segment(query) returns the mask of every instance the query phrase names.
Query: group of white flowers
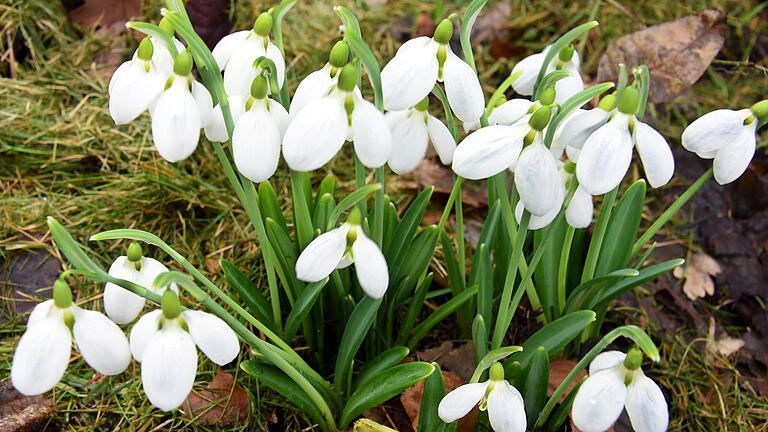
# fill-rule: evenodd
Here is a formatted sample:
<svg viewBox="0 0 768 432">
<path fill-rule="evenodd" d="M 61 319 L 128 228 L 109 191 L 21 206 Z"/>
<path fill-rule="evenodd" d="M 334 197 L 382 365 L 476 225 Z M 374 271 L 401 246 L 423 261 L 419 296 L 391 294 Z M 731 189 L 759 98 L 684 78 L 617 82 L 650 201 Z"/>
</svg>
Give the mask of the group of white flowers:
<svg viewBox="0 0 768 432">
<path fill-rule="evenodd" d="M 225 322 L 214 315 L 201 311 L 181 309 L 176 285 L 156 287 L 154 283 L 159 274 L 169 271 L 163 264 L 151 258 L 142 256 L 140 245 L 132 243 L 126 256 L 119 256 L 108 270 L 112 277 L 126 280 L 162 296 L 161 308 L 144 314 L 131 329 L 129 341 L 118 325 L 128 324 L 136 319 L 144 307 L 144 298 L 112 283 L 106 283 L 103 299 L 106 315 L 96 311 L 85 310 L 74 304 L 69 286 L 62 279 L 55 282 L 53 290 L 53 298 L 36 306 L 30 315 L 26 331 L 17 345 L 11 369 L 11 379 L 14 386 L 20 393 L 27 395 L 41 394 L 53 388 L 62 378 L 70 360 L 73 339 L 86 363 L 102 375 L 119 375 L 128 367 L 132 356 L 141 366 L 142 385 L 150 403 L 165 411 L 169 411 L 181 405 L 192 389 L 197 370 L 197 345 L 215 364 L 224 365 L 235 359 L 240 351 L 238 337 Z"/>
</svg>

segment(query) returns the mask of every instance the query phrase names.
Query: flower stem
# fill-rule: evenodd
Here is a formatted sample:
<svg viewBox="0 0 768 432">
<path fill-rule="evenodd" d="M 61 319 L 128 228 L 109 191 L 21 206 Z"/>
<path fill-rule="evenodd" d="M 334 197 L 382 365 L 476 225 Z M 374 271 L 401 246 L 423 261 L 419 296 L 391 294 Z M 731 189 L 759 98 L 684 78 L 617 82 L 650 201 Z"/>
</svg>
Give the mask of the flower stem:
<svg viewBox="0 0 768 432">
<path fill-rule="evenodd" d="M 605 195 L 601 207 L 590 244 L 585 262 L 584 269 L 582 275 L 581 284 L 593 278 L 605 234 L 615 200 L 619 187 L 619 185 Z"/>
<path fill-rule="evenodd" d="M 448 218 L 450 214 L 450 210 L 453 208 L 453 204 L 457 196 L 460 195 L 461 188 L 460 187 L 463 181 L 463 178 L 455 174 L 454 175 L 454 184 L 450 194 L 444 208 L 443 213 L 439 222 L 438 227 L 439 231 L 443 230 Z"/>
<path fill-rule="evenodd" d="M 558 316 L 563 312 L 566 301 L 566 291 L 567 273 L 571 249 L 572 244 L 576 229 L 569 225 L 568 225 L 561 253 L 558 271 L 558 306 L 557 313 L 552 317 Z"/>
<path fill-rule="evenodd" d="M 507 317 L 509 314 L 511 300 L 521 255 L 522 257 L 524 243 L 531 215 L 528 211 L 524 211 L 518 228 L 511 256 L 506 275 L 500 303 L 493 335 L 491 349 L 496 349 L 500 347 L 507 329 Z"/>
</svg>

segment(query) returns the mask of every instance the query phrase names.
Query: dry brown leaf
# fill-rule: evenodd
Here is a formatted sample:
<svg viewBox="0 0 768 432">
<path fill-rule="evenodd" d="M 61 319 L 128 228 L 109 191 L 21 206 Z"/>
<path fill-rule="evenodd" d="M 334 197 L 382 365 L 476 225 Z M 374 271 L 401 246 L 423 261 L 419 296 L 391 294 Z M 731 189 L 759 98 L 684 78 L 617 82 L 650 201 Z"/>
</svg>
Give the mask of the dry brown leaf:
<svg viewBox="0 0 768 432">
<path fill-rule="evenodd" d="M 681 276 L 679 268 L 676 268 L 673 274 L 678 278 L 685 277 L 685 281 L 682 288 L 684 293 L 692 300 L 714 294 L 715 285 L 712 276 L 719 274 L 722 270 L 720 266 L 715 259 L 701 252 L 698 252 L 693 254 L 684 273 Z"/>
<path fill-rule="evenodd" d="M 0 431 L 9 432 L 23 432 L 37 430 L 55 413 L 55 402 L 51 399 L 45 398 L 42 396 L 25 396 L 16 391 L 9 379 L 0 383 Z"/>
<path fill-rule="evenodd" d="M 731 337 L 724 332 L 719 339 L 715 339 L 716 333 L 715 322 L 714 317 L 710 317 L 709 324 L 709 332 L 706 345 L 709 352 L 715 352 L 725 357 L 729 356 L 741 349 L 746 344 L 743 340 Z M 707 357 L 710 363 L 714 363 L 714 359 L 708 353 Z"/>
<path fill-rule="evenodd" d="M 142 16 L 141 0 L 86 0 L 83 4 L 74 10 L 69 15 L 70 21 L 84 28 L 107 27 L 116 23 L 124 23 L 128 21 L 132 18 Z"/>
<path fill-rule="evenodd" d="M 203 426 L 207 425 L 232 426 L 245 420 L 248 415 L 249 400 L 247 392 L 241 388 L 236 386 L 232 375 L 219 368 L 214 379 L 205 390 L 197 392 L 191 392 L 181 407 L 186 417 L 192 418 L 194 423 Z"/>
<path fill-rule="evenodd" d="M 644 64 L 649 67 L 651 75 L 650 91 L 649 98 L 651 102 L 662 102 L 667 101 L 682 93 L 698 80 L 721 49 L 725 40 L 726 24 L 726 13 L 715 10 L 706 10 L 699 13 L 663 23 L 623 36 L 611 44 L 601 58 L 598 69 L 598 81 L 614 81 L 618 75 L 618 66 L 621 62 L 629 68 Z"/>
<path fill-rule="evenodd" d="M 410 419 L 413 429 L 417 431 L 418 422 L 424 387 L 424 381 L 422 380 L 415 385 L 407 389 L 401 394 L 400 399 L 406 413 Z M 462 381 L 455 373 L 448 371 L 442 371 L 445 390 L 445 394 L 462 385 Z"/>
<path fill-rule="evenodd" d="M 700 270 L 706 273 L 711 276 L 716 276 L 722 272 L 722 269 L 720 265 L 715 259 L 708 255 L 704 253 L 699 252 L 694 254 L 691 259 L 694 265 Z"/>
<path fill-rule="evenodd" d="M 453 187 L 453 173 L 450 168 L 443 165 L 432 158 L 428 157 L 421 161 L 419 165 L 411 172 L 409 176 L 398 176 L 398 182 L 399 186 L 407 189 L 420 190 L 429 186 L 435 186 L 435 194 L 440 194 L 449 195 Z M 487 193 L 484 182 L 464 182 L 462 185 L 462 195 L 463 203 L 469 206 L 477 208 L 483 207 L 487 205 Z"/>
<path fill-rule="evenodd" d="M 577 362 L 573 360 L 561 358 L 555 358 L 550 363 L 550 368 L 548 388 L 548 396 L 551 396 L 557 388 L 571 371 L 576 366 Z M 581 371 L 577 376 L 577 377 L 569 386 L 566 392 L 564 392 L 559 401 L 561 403 L 570 392 L 586 375 L 586 371 Z"/>
</svg>

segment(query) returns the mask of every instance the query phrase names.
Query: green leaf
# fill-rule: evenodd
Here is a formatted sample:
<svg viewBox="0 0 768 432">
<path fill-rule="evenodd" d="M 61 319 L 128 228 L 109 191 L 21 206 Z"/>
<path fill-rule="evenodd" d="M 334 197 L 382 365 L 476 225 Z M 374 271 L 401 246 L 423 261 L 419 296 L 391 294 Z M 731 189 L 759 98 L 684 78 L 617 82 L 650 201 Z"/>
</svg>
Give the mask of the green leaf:
<svg viewBox="0 0 768 432">
<path fill-rule="evenodd" d="M 470 380 L 470 383 L 474 383 L 478 382 L 483 372 L 491 367 L 494 363 L 502 360 L 513 354 L 517 353 L 523 350 L 523 348 L 519 346 L 510 346 L 506 347 L 500 347 L 489 352 L 478 362 L 473 375 Z"/>
<path fill-rule="evenodd" d="M 614 209 L 608 223 L 604 239 L 596 265 L 595 275 L 600 276 L 627 266 L 631 258 L 632 248 L 637 235 L 641 219 L 646 193 L 646 184 L 644 180 L 638 180 L 629 187 L 624 193 Z"/>
<path fill-rule="evenodd" d="M 551 322 L 554 318 L 557 307 L 558 285 L 558 278 L 561 255 L 568 225 L 565 218 L 557 218 L 547 229 L 547 235 L 553 237 L 543 244 L 545 230 L 537 230 L 534 234 L 534 248 L 537 249 L 543 247 L 544 249 L 540 262 L 534 271 L 534 277 L 536 290 L 539 296 L 547 322 Z"/>
<path fill-rule="evenodd" d="M 565 311 L 570 312 L 583 309 L 583 305 L 580 300 L 585 299 L 585 295 L 580 294 L 584 291 L 594 287 L 616 279 L 629 278 L 639 275 L 639 271 L 632 269 L 621 269 L 605 275 L 591 279 L 574 288 L 567 301 Z"/>
<path fill-rule="evenodd" d="M 273 32 L 275 40 L 275 44 L 280 48 L 281 52 L 283 51 L 282 26 L 282 19 L 287 12 L 296 4 L 296 0 L 283 0 L 274 10 L 272 14 L 273 18 Z"/>
<path fill-rule="evenodd" d="M 479 249 L 479 245 L 486 244 L 488 249 L 492 249 L 497 230 L 500 224 L 501 204 L 499 200 L 496 200 L 490 208 L 485 220 L 477 243 Z M 480 258 L 476 254 L 473 260 L 472 267 L 470 273 L 468 285 L 472 286 L 478 282 L 477 270 L 479 270 L 479 262 Z M 483 317 L 487 320 L 488 316 Z"/>
<path fill-rule="evenodd" d="M 460 41 L 466 62 L 475 70 L 473 54 L 470 41 L 471 31 L 474 24 L 481 10 L 488 0 L 473 0 L 467 7 L 464 13 L 461 23 Z"/>
<path fill-rule="evenodd" d="M 475 255 L 473 270 L 476 274 L 477 281 L 476 282 L 479 288 L 477 300 L 477 313 L 481 315 L 484 321 L 492 324 L 493 315 L 492 304 L 494 292 L 493 277 L 493 272 L 489 246 L 483 243 L 479 245 Z"/>
<path fill-rule="evenodd" d="M 334 384 L 338 392 L 343 395 L 347 393 L 347 388 L 348 378 L 351 373 L 353 359 L 374 321 L 378 309 L 381 303 L 381 299 L 374 299 L 366 296 L 356 305 L 346 324 L 339 347 L 335 368 Z"/>
<path fill-rule="evenodd" d="M 568 314 L 548 324 L 529 337 L 523 345 L 523 350 L 509 358 L 505 365 L 509 365 L 516 360 L 525 368 L 530 360 L 535 350 L 540 346 L 545 348 L 550 355 L 554 355 L 564 347 L 577 336 L 595 319 L 596 314 L 589 310 L 584 310 Z"/>
<path fill-rule="evenodd" d="M 269 239 L 275 251 L 276 261 L 278 274 L 283 282 L 288 288 L 292 294 L 298 292 L 301 284 L 296 277 L 295 267 L 298 256 L 298 254 L 293 243 L 285 232 L 279 227 L 278 223 L 268 217 L 265 225 Z"/>
<path fill-rule="evenodd" d="M 285 334 L 284 339 L 288 341 L 292 340 L 296 333 L 300 325 L 307 316 L 315 303 L 322 289 L 328 281 L 328 277 L 321 281 L 308 284 L 303 291 L 294 304 L 290 313 L 287 318 L 285 328 Z"/>
<path fill-rule="evenodd" d="M 260 380 L 267 386 L 284 396 L 316 422 L 320 425 L 322 429 L 326 429 L 326 423 L 320 411 L 302 389 L 291 379 L 286 374 L 276 367 L 257 360 L 247 360 L 242 362 L 240 366 L 244 371 Z"/>
<path fill-rule="evenodd" d="M 392 367 L 380 373 L 363 387 L 354 392 L 348 400 L 343 410 L 338 428 L 342 429 L 358 416 L 368 409 L 386 401 L 430 375 L 434 370 L 433 365 L 423 362 L 411 362 L 401 365 Z"/>
<path fill-rule="evenodd" d="M 264 221 L 268 217 L 272 219 L 287 233 L 289 232 L 283 212 L 271 183 L 269 181 L 265 181 L 259 184 L 258 192 L 259 198 L 259 204 L 261 211 Z"/>
<path fill-rule="evenodd" d="M 291 170 L 292 199 L 294 219 L 294 228 L 296 232 L 297 249 L 302 250 L 310 243 L 314 236 L 314 233 L 309 203 L 312 201 L 311 196 L 311 183 L 308 173 Z"/>
<path fill-rule="evenodd" d="M 136 30 L 142 33 L 155 38 L 163 43 L 163 44 L 169 51 L 174 59 L 179 54 L 175 44 L 172 41 L 170 36 L 161 28 L 159 26 L 143 22 L 126 22 L 126 27 Z"/>
<path fill-rule="evenodd" d="M 433 362 L 434 371 L 425 379 L 423 394 L 419 414 L 418 431 L 436 431 L 438 427 L 444 424 L 438 415 L 438 406 L 445 393 L 444 382 L 442 372 L 438 364 Z"/>
<path fill-rule="evenodd" d="M 628 278 L 623 279 L 601 290 L 589 303 L 590 309 L 597 310 L 601 310 L 608 307 L 611 302 L 622 294 L 675 268 L 683 264 L 686 261 L 679 259 L 674 259 L 647 267 L 639 271 L 638 275 Z"/>
<path fill-rule="evenodd" d="M 369 381 L 385 370 L 396 365 L 408 355 L 409 349 L 403 346 L 396 346 L 381 353 L 368 363 L 358 374 L 354 379 L 352 387 L 353 391 L 357 391 L 358 389 L 367 385 Z"/>
<path fill-rule="evenodd" d="M 371 50 L 361 37 L 350 33 L 345 33 L 344 38 L 353 52 L 361 61 L 366 70 L 368 76 L 372 87 L 374 91 L 374 98 L 376 107 L 381 111 L 383 108 L 383 97 L 381 79 L 381 70 L 375 56 Z"/>
<path fill-rule="evenodd" d="M 368 185 L 358 189 L 348 195 L 341 200 L 332 212 L 326 229 L 329 230 L 336 226 L 337 223 L 343 212 L 351 208 L 368 195 L 382 188 L 381 184 L 375 183 L 377 184 Z"/>
<path fill-rule="evenodd" d="M 475 286 L 464 291 L 439 307 L 431 314 L 418 326 L 414 330 L 407 346 L 412 349 L 429 331 L 434 326 L 443 319 L 455 311 L 459 307 L 477 294 L 478 288 L 479 287 Z"/>
<path fill-rule="evenodd" d="M 317 189 L 315 197 L 315 208 L 321 197 L 326 194 L 330 194 L 331 196 L 335 197 L 335 188 L 336 178 L 332 175 L 329 174 L 323 179 Z"/>
<path fill-rule="evenodd" d="M 406 257 L 400 269 L 400 273 L 395 281 L 399 282 L 406 277 L 410 277 L 414 281 L 418 280 L 421 274 L 427 269 L 436 248 L 439 233 L 436 226 L 432 225 L 423 229 L 419 232 L 408 246 Z M 399 307 L 402 301 L 398 296 L 394 296 L 395 300 L 395 304 Z"/>
<path fill-rule="evenodd" d="M 405 316 L 399 329 L 398 340 L 399 341 L 405 342 L 422 310 L 427 293 L 433 281 L 434 273 L 428 273 L 423 279 L 416 288 L 410 302 Z"/>
<path fill-rule="evenodd" d="M 339 17 L 343 24 L 345 33 L 349 33 L 361 37 L 361 31 L 359 23 L 355 15 L 347 8 L 343 6 L 335 6 L 334 10 Z"/>
<path fill-rule="evenodd" d="M 481 314 L 477 314 L 472 325 L 472 339 L 475 351 L 476 360 L 478 362 L 488 354 L 488 330 Z"/>
<path fill-rule="evenodd" d="M 389 199 L 385 197 L 389 203 L 384 207 L 385 209 L 383 239 L 382 250 L 387 250 L 391 241 L 391 238 L 398 225 L 400 221 L 399 217 L 397 213 L 397 208 Z"/>
<path fill-rule="evenodd" d="M 313 214 L 314 224 L 314 228 L 321 231 L 329 225 L 331 216 L 335 207 L 335 200 L 331 194 L 327 193 L 320 197 L 315 207 Z"/>
<path fill-rule="evenodd" d="M 449 279 L 449 285 L 454 296 L 457 296 L 464 288 L 464 279 L 460 272 L 457 259 L 450 237 L 443 230 L 440 234 L 441 245 L 443 252 L 443 260 Z"/>
<path fill-rule="evenodd" d="M 523 394 L 524 403 L 528 424 L 534 423 L 540 411 L 544 406 L 546 402 L 549 383 L 549 359 L 547 349 L 543 347 L 539 347 L 534 350 L 528 365 L 525 369 L 524 377 Z"/>
<path fill-rule="evenodd" d="M 236 265 L 223 258 L 220 262 L 224 275 L 231 287 L 235 290 L 247 309 L 259 320 L 274 330 L 274 324 L 270 317 L 271 311 L 271 307 L 266 297 L 262 294 L 257 286 L 248 278 L 246 274 L 239 270 Z"/>
<path fill-rule="evenodd" d="M 545 426 L 545 430 L 548 432 L 557 432 L 563 430 L 563 425 L 568 418 L 570 412 L 572 407 L 573 401 L 581 385 L 586 378 L 586 377 L 574 387 L 548 420 Z"/>
<path fill-rule="evenodd" d="M 47 217 L 47 223 L 52 236 L 57 246 L 68 260 L 76 269 L 88 271 L 99 275 L 103 277 L 108 275 L 106 271 L 88 257 L 79 245 L 59 222 L 52 217 Z"/>
<path fill-rule="evenodd" d="M 399 274 L 400 268 L 408 250 L 408 244 L 411 242 L 422 219 L 432 193 L 435 187 L 430 186 L 420 193 L 414 200 L 406 211 L 393 235 L 388 249 L 384 252 L 389 268 L 390 281 L 394 281 Z"/>
</svg>

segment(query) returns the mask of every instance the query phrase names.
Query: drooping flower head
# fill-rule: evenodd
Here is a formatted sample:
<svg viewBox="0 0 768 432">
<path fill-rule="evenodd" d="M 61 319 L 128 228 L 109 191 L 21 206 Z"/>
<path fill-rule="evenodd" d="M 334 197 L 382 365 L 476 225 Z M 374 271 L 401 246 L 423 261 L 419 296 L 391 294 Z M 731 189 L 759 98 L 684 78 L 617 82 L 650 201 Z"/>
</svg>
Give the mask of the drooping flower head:
<svg viewBox="0 0 768 432">
<path fill-rule="evenodd" d="M 391 136 L 383 114 L 374 105 L 363 98 L 357 86 L 358 71 L 355 65 L 349 64 L 342 68 L 336 83 L 327 95 L 308 103 L 293 119 L 287 129 L 283 141 L 283 155 L 289 166 L 294 170 L 307 171 L 318 169 L 332 159 L 341 148 L 346 140 L 353 141 L 355 154 L 367 168 L 376 168 L 382 166 L 390 155 L 392 143 Z"/>
<path fill-rule="evenodd" d="M 347 43 L 343 40 L 335 43 L 329 55 L 329 62 L 322 68 L 309 74 L 299 84 L 292 98 L 289 110 L 291 117 L 295 117 L 301 109 L 311 102 L 328 95 L 333 88 L 337 81 L 341 70 L 347 63 L 349 49 Z"/>
<path fill-rule="evenodd" d="M 197 354 L 195 346 L 199 347 L 208 358 L 218 365 L 224 365 L 235 359 L 239 351 L 239 342 L 235 333 L 223 320 L 214 315 L 205 312 L 192 310 L 182 310 L 176 293 L 167 289 L 162 296 L 161 309 L 153 311 L 142 316 L 133 328 L 130 335 L 130 351 L 141 366 L 142 385 L 149 401 L 155 406 L 164 411 L 170 411 L 180 406 L 192 389 L 197 369 Z"/>
<path fill-rule="evenodd" d="M 644 374 L 641 368 L 642 354 L 638 348 L 634 348 L 626 354 L 618 351 L 602 352 L 590 363 L 589 376 L 579 388 L 573 402 L 572 411 L 572 420 L 579 429 L 585 432 L 601 432 L 607 430 L 618 418 L 625 407 L 634 430 L 638 432 L 665 432 L 668 425 L 668 408 L 665 398 L 658 385 Z"/>
<path fill-rule="evenodd" d="M 580 62 L 578 52 L 576 52 L 573 45 L 569 44 L 559 52 L 555 59 L 549 63 L 546 73 L 550 73 L 556 70 L 563 70 L 569 72 L 570 76 L 558 80 L 555 84 L 556 96 L 555 103 L 562 104 L 574 95 L 584 89 L 583 81 L 579 72 Z M 514 66 L 510 74 L 522 73 L 512 84 L 513 90 L 522 95 L 532 95 L 534 91 L 534 86 L 547 54 L 551 48 L 551 44 L 540 53 L 534 54 L 523 59 Z"/>
<path fill-rule="evenodd" d="M 578 109 L 568 115 L 561 123 L 554 135 L 553 140 L 553 147 L 561 148 L 565 150 L 570 160 L 577 163 L 579 155 L 587 139 L 599 128 L 609 121 L 611 115 L 616 111 L 616 98 L 615 94 L 609 94 L 602 98 L 597 108 L 588 110 L 582 109 Z"/>
<path fill-rule="evenodd" d="M 220 68 L 224 73 L 223 81 L 225 90 L 228 95 L 247 95 L 254 79 L 262 72 L 261 68 L 254 65 L 258 58 L 263 57 L 270 59 L 274 63 L 277 83 L 282 88 L 285 72 L 285 61 L 280 50 L 269 38 L 273 23 L 272 15 L 268 13 L 262 13 L 255 22 L 252 30 L 239 31 L 226 36 L 219 41 L 212 51 L 213 56 Z"/>
<path fill-rule="evenodd" d="M 15 351 L 11 368 L 11 380 L 15 388 L 24 395 L 35 395 L 45 393 L 61 380 L 69 362 L 73 338 L 85 362 L 102 375 L 116 375 L 122 373 L 130 362 L 130 353 L 127 339 L 118 326 L 101 313 L 82 309 L 72 302 L 72 294 L 67 284 L 61 279 L 54 284 L 53 299 L 39 304 L 31 312 L 27 325 L 27 329 L 20 339 Z"/>
<path fill-rule="evenodd" d="M 161 63 L 165 57 L 159 54 L 149 37 L 145 37 L 141 42 L 132 59 L 121 64 L 111 77 L 108 88 L 109 98 L 109 112 L 116 124 L 125 124 L 132 121 L 149 108 L 161 93 L 171 71 Z"/>
<path fill-rule="evenodd" d="M 384 256 L 376 243 L 365 235 L 361 226 L 361 215 L 359 209 L 355 207 L 351 212 L 346 222 L 339 227 L 322 234 L 313 240 L 302 252 L 296 261 L 296 274 L 298 279 L 307 282 L 317 282 L 329 276 L 335 269 L 347 267 L 354 262 L 356 275 L 362 289 L 370 297 L 377 299 L 382 297 L 385 293 L 389 284 L 388 267 Z"/>
<path fill-rule="evenodd" d="M 412 39 L 403 44 L 398 50 L 395 56 L 383 69 L 381 74 L 384 103 L 384 108 L 390 111 L 402 111 L 414 106 L 429 94 L 437 81 L 444 82 L 446 94 L 452 110 L 462 122 L 474 123 L 479 121 L 484 109 L 484 97 L 477 75 L 468 64 L 453 53 L 449 45 L 453 32 L 453 24 L 446 18 L 437 27 L 432 38 L 425 36 Z"/>
<path fill-rule="evenodd" d="M 109 268 L 109 275 L 119 279 L 123 279 L 153 291 L 160 295 L 167 287 L 178 293 L 178 288 L 175 283 L 171 283 L 169 287 L 163 286 L 155 291 L 153 283 L 158 275 L 168 271 L 167 267 L 155 259 L 148 257 L 143 257 L 141 247 L 137 242 L 132 242 L 128 248 L 127 255 L 118 257 Z M 117 324 L 126 324 L 136 319 L 145 305 L 145 298 L 115 284 L 108 282 L 105 286 L 103 298 L 105 314 Z"/>
<path fill-rule="evenodd" d="M 428 142 L 431 141 L 443 164 L 448 164 L 452 162 L 456 144 L 450 131 L 441 121 L 427 112 L 428 100 L 426 97 L 413 108 L 400 111 L 391 111 L 385 114 L 386 121 L 392 136 L 392 150 L 387 163 L 396 174 L 404 174 L 413 170 L 426 155 Z"/>
<path fill-rule="evenodd" d="M 717 110 L 706 114 L 693 122 L 683 131 L 682 138 L 683 147 L 705 159 L 714 159 L 713 168 L 715 180 L 721 184 L 728 184 L 740 177 L 746 170 L 754 155 L 756 147 L 756 130 L 768 115 L 768 99 L 757 103 L 750 108 L 737 111 L 726 109 Z"/>
<path fill-rule="evenodd" d="M 517 389 L 504 379 L 504 370 L 501 364 L 497 362 L 491 366 L 489 380 L 482 383 L 465 384 L 457 388 L 445 396 L 438 405 L 438 415 L 445 423 L 451 423 L 463 417 L 473 409 L 478 404 L 481 411 L 487 410 L 491 426 L 495 432 L 525 432 L 527 424 L 523 398 Z"/>
</svg>

